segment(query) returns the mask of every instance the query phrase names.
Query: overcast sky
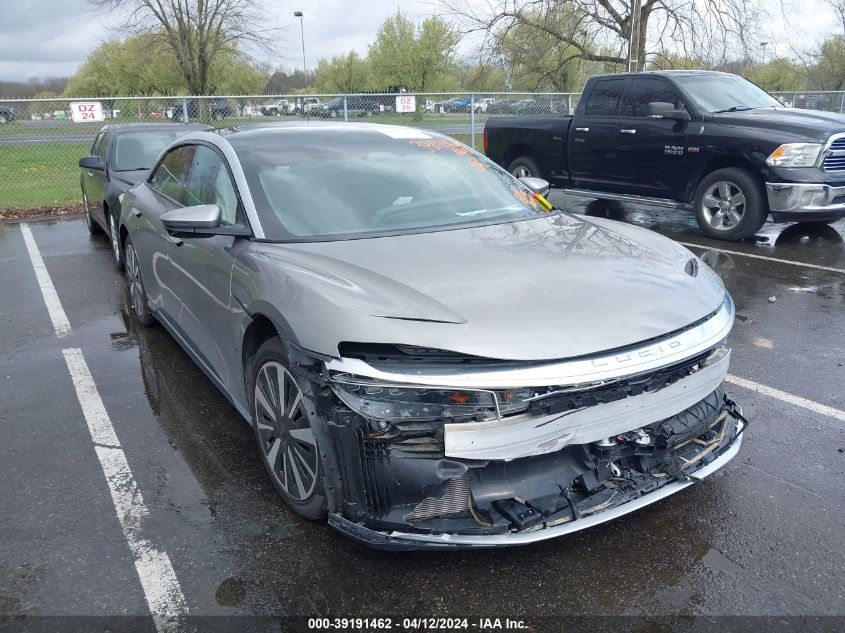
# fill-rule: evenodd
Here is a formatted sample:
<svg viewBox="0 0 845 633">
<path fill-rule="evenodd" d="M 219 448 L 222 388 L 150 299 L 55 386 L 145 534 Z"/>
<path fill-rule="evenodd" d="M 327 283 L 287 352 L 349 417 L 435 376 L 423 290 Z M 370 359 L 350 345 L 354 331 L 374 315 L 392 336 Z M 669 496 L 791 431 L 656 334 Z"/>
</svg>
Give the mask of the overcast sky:
<svg viewBox="0 0 845 633">
<path fill-rule="evenodd" d="M 120 22 L 117 18 L 93 13 L 86 0 L 0 0 L 4 4 L 0 14 L 0 80 L 26 80 L 31 78 L 67 76 L 73 74 L 91 50 L 104 40 L 119 33 L 113 29 Z M 298 68 L 302 65 L 298 20 L 292 16 L 294 9 L 304 12 L 306 55 L 309 68 L 314 68 L 319 57 L 327 57 L 353 49 L 364 54 L 380 23 L 399 8 L 411 17 L 417 19 L 433 13 L 432 5 L 417 0 L 270 0 L 266 0 L 268 21 L 282 28 L 284 42 L 279 55 L 263 60 L 274 66 Z M 833 16 L 826 9 L 822 0 L 802 0 L 793 4 L 786 22 L 778 13 L 765 27 L 780 54 L 789 53 L 789 39 L 798 47 L 820 33 L 829 32 L 834 28 Z"/>
</svg>

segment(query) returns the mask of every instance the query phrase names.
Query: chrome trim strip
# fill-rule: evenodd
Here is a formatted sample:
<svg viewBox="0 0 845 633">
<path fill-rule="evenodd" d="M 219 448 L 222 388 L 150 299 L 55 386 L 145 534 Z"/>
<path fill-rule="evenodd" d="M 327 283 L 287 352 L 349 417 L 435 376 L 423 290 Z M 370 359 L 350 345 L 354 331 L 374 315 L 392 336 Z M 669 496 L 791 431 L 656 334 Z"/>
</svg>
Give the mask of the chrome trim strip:
<svg viewBox="0 0 845 633">
<path fill-rule="evenodd" d="M 830 148 L 835 141 L 845 138 L 845 132 L 832 134 L 823 146 L 821 151 L 820 151 L 816 166 L 824 170 L 824 160 L 828 157 Z"/>
<path fill-rule="evenodd" d="M 255 239 L 264 239 L 265 235 L 255 206 L 251 194 L 242 166 L 234 149 L 226 138 L 217 133 L 211 132 L 198 132 L 191 134 L 191 138 L 208 142 L 216 146 L 223 154 L 229 165 L 235 180 L 245 212 Z"/>
<path fill-rule="evenodd" d="M 441 368 L 428 366 L 423 374 L 418 365 L 410 363 L 392 368 L 377 368 L 360 359 L 340 358 L 326 362 L 326 368 L 333 373 L 347 374 L 346 380 L 362 377 L 404 386 L 480 389 L 484 390 L 529 387 L 577 385 L 601 382 L 650 371 L 682 361 L 718 345 L 729 334 L 734 322 L 735 309 L 732 299 L 726 293 L 724 302 L 716 314 L 700 325 L 664 340 L 625 352 L 577 360 L 555 361 L 524 367 L 497 369 L 467 367 L 456 372 L 454 367 Z"/>
<path fill-rule="evenodd" d="M 692 208 L 692 204 L 661 198 L 654 198 L 643 196 L 620 194 L 596 191 L 585 189 L 566 188 L 562 190 L 566 194 L 581 197 L 586 197 L 605 200 L 611 200 L 636 204 L 638 203 L 656 207 L 686 210 Z"/>
<path fill-rule="evenodd" d="M 481 422 L 452 423 L 444 425 L 445 457 L 478 460 L 507 460 L 539 455 L 557 451 L 568 445 L 589 443 L 615 436 L 676 415 L 699 402 L 718 388 L 727 375 L 730 359 L 730 349 L 720 347 L 700 370 L 659 390 L 600 404 L 577 410 L 540 417 L 519 415 Z"/>
<path fill-rule="evenodd" d="M 625 515 L 663 499 L 703 479 L 724 466 L 736 456 L 742 443 L 741 431 L 744 426 L 743 422 L 737 421 L 737 436 L 727 450 L 716 459 L 691 474 L 689 480 L 672 482 L 653 492 L 621 505 L 578 520 L 530 532 L 512 533 L 497 535 L 428 534 L 410 533 L 396 531 L 384 533 L 386 537 L 431 544 L 476 546 L 485 547 L 522 545 L 542 541 L 589 528 Z"/>
</svg>

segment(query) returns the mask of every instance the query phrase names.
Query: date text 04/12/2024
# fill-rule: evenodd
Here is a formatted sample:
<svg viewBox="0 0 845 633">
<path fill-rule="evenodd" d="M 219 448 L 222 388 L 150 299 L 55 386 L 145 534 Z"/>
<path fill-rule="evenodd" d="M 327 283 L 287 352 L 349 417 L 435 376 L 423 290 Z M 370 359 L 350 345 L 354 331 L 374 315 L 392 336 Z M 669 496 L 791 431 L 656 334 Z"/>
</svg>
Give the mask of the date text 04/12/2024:
<svg viewBox="0 0 845 633">
<path fill-rule="evenodd" d="M 488 617 L 466 618 L 422 617 L 397 619 L 391 618 L 308 618 L 308 630 L 398 630 L 402 631 L 427 630 L 518 630 L 530 628 L 523 620 L 507 618 Z"/>
</svg>

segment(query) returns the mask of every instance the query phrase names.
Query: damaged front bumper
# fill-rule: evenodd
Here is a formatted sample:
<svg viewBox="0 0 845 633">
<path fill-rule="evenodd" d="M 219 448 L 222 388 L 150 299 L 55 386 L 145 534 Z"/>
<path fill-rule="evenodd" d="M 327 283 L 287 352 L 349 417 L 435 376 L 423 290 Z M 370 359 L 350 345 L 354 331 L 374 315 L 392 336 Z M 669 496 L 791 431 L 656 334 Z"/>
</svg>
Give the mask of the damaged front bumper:
<svg viewBox="0 0 845 633">
<path fill-rule="evenodd" d="M 547 539 L 602 523 L 664 498 L 719 469 L 738 452 L 745 423 L 737 406 L 722 392 L 731 352 L 722 344 L 733 322 L 733 304 L 727 296 L 723 305 L 707 318 L 676 335 L 621 354 L 536 366 L 504 367 L 468 360 L 457 373 L 453 363 L 415 362 L 412 370 L 394 358 L 331 359 L 324 363 L 321 379 L 312 374 L 314 413 L 320 444 L 324 450 L 331 525 L 358 541 L 377 548 L 398 549 L 510 546 Z"/>
</svg>

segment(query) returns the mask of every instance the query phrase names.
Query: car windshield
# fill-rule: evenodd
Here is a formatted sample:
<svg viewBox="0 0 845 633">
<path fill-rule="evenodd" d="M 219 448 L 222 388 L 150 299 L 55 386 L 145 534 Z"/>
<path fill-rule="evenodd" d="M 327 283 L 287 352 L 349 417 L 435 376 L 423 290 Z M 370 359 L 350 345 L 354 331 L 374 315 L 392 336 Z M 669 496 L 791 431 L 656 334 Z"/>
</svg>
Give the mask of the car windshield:
<svg viewBox="0 0 845 633">
<path fill-rule="evenodd" d="M 357 123 L 329 128 L 291 131 L 285 140 L 279 138 L 281 131 L 231 139 L 242 165 L 261 218 L 266 237 L 274 241 L 304 241 L 337 240 L 389 234 L 411 233 L 481 224 L 500 223 L 546 215 L 548 211 L 526 187 L 486 158 L 453 139 L 420 131 L 388 126 L 377 130 L 356 131 Z"/>
<path fill-rule="evenodd" d="M 115 171 L 127 171 L 149 169 L 162 150 L 173 141 L 187 133 L 184 129 L 162 129 L 119 133 L 116 138 L 115 153 Z"/>
<path fill-rule="evenodd" d="M 740 77 L 728 75 L 678 75 L 674 78 L 687 92 L 696 104 L 703 110 L 707 112 L 722 112 L 761 108 L 781 107 L 783 105 L 756 85 Z"/>
</svg>

